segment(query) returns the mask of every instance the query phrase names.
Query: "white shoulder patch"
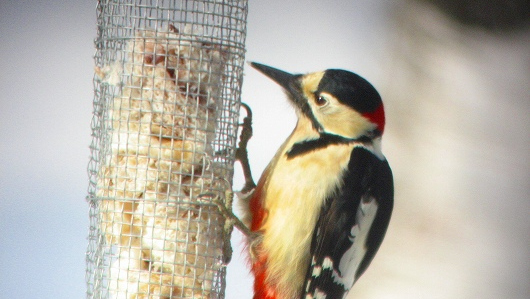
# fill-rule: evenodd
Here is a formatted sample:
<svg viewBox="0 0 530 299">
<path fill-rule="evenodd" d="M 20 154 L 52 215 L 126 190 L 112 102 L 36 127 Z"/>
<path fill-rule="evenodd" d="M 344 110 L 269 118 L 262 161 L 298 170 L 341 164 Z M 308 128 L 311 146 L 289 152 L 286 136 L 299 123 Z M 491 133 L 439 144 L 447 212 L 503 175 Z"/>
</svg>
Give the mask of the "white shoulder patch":
<svg viewBox="0 0 530 299">
<path fill-rule="evenodd" d="M 339 269 L 340 273 L 334 270 L 332 275 L 335 283 L 343 285 L 346 290 L 349 290 L 353 285 L 355 281 L 355 275 L 365 255 L 367 250 L 365 246 L 369 231 L 375 218 L 378 209 L 378 205 L 375 199 L 371 198 L 369 201 L 362 200 L 357 211 L 357 217 L 358 221 L 351 229 L 350 239 L 353 243 L 349 249 L 345 252 L 340 261 L 338 269 Z"/>
</svg>

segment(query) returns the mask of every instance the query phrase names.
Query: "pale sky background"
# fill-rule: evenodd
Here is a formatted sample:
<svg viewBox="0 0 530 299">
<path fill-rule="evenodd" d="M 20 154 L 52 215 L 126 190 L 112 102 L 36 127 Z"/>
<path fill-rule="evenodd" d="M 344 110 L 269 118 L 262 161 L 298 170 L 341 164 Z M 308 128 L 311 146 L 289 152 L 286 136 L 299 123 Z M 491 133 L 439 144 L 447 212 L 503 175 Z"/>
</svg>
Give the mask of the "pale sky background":
<svg viewBox="0 0 530 299">
<path fill-rule="evenodd" d="M 529 33 L 500 37 L 477 31 L 461 30 L 431 10 L 421 8 L 416 15 L 404 1 L 270 1 L 251 1 L 248 14 L 247 60 L 260 62 L 292 72 L 316 71 L 328 68 L 344 68 L 359 73 L 373 83 L 383 94 L 388 117 L 384 149 L 396 175 L 396 208 L 387 237 L 373 264 L 354 289 L 357 298 L 526 299 L 530 293 L 529 229 L 530 111 L 529 95 L 530 43 Z M 88 229 L 87 178 L 92 111 L 93 41 L 96 36 L 96 1 L 4 1 L 0 2 L 0 183 L 0 298 L 85 298 L 85 255 Z M 253 107 L 254 115 L 254 136 L 249 146 L 252 167 L 256 180 L 295 123 L 295 116 L 278 87 L 252 69 L 246 67 L 242 99 Z M 236 254 L 228 269 L 226 298 L 250 298 L 252 282 L 243 258 Z M 235 254 L 241 252 L 240 235 L 236 233 L 233 241 Z M 235 187 L 244 184 L 238 171 L 234 183 Z"/>
</svg>

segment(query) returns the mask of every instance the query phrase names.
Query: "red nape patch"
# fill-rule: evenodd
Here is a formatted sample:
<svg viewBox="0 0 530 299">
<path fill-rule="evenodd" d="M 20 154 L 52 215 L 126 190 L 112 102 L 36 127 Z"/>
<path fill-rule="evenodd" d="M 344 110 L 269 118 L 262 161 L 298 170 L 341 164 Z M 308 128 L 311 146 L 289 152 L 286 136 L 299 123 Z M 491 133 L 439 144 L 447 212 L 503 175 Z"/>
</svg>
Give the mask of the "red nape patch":
<svg viewBox="0 0 530 299">
<path fill-rule="evenodd" d="M 375 111 L 367 113 L 364 113 L 363 116 L 367 118 L 373 123 L 377 125 L 379 131 L 382 133 L 384 132 L 385 124 L 385 116 L 384 107 L 382 103 L 381 104 Z"/>
</svg>

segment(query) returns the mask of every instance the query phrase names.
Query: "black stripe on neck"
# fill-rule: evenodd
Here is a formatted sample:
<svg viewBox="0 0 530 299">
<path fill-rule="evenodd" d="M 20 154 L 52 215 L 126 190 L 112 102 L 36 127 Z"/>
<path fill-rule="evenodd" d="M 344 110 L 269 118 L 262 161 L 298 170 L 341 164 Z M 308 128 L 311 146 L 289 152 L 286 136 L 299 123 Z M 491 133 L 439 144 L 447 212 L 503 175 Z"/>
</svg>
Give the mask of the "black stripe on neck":
<svg viewBox="0 0 530 299">
<path fill-rule="evenodd" d="M 329 145 L 340 144 L 347 144 L 355 142 L 366 143 L 370 143 L 373 139 L 369 137 L 364 135 L 358 138 L 351 139 L 336 135 L 327 133 L 321 133 L 319 138 L 300 142 L 294 144 L 291 148 L 286 154 L 288 159 L 290 159 L 303 155 L 312 151 L 328 147 Z"/>
</svg>

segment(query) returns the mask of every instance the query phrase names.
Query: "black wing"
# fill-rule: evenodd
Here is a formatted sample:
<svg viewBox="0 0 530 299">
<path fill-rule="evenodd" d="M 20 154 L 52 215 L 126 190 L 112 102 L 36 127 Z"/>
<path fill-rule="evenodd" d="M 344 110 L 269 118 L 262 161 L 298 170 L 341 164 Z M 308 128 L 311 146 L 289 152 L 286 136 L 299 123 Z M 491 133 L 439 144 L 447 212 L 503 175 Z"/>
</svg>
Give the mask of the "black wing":
<svg viewBox="0 0 530 299">
<path fill-rule="evenodd" d="M 381 244 L 387 229 L 393 206 L 393 180 L 391 171 L 387 161 L 379 158 L 366 148 L 358 146 L 353 149 L 347 170 L 344 174 L 343 185 L 338 187 L 335 193 L 328 198 L 321 211 L 316 228 L 313 234 L 311 246 L 311 253 L 312 259 L 306 275 L 306 280 L 301 298 L 317 298 L 321 295 L 326 295 L 327 299 L 343 298 L 348 291 L 367 268 Z"/>
</svg>

